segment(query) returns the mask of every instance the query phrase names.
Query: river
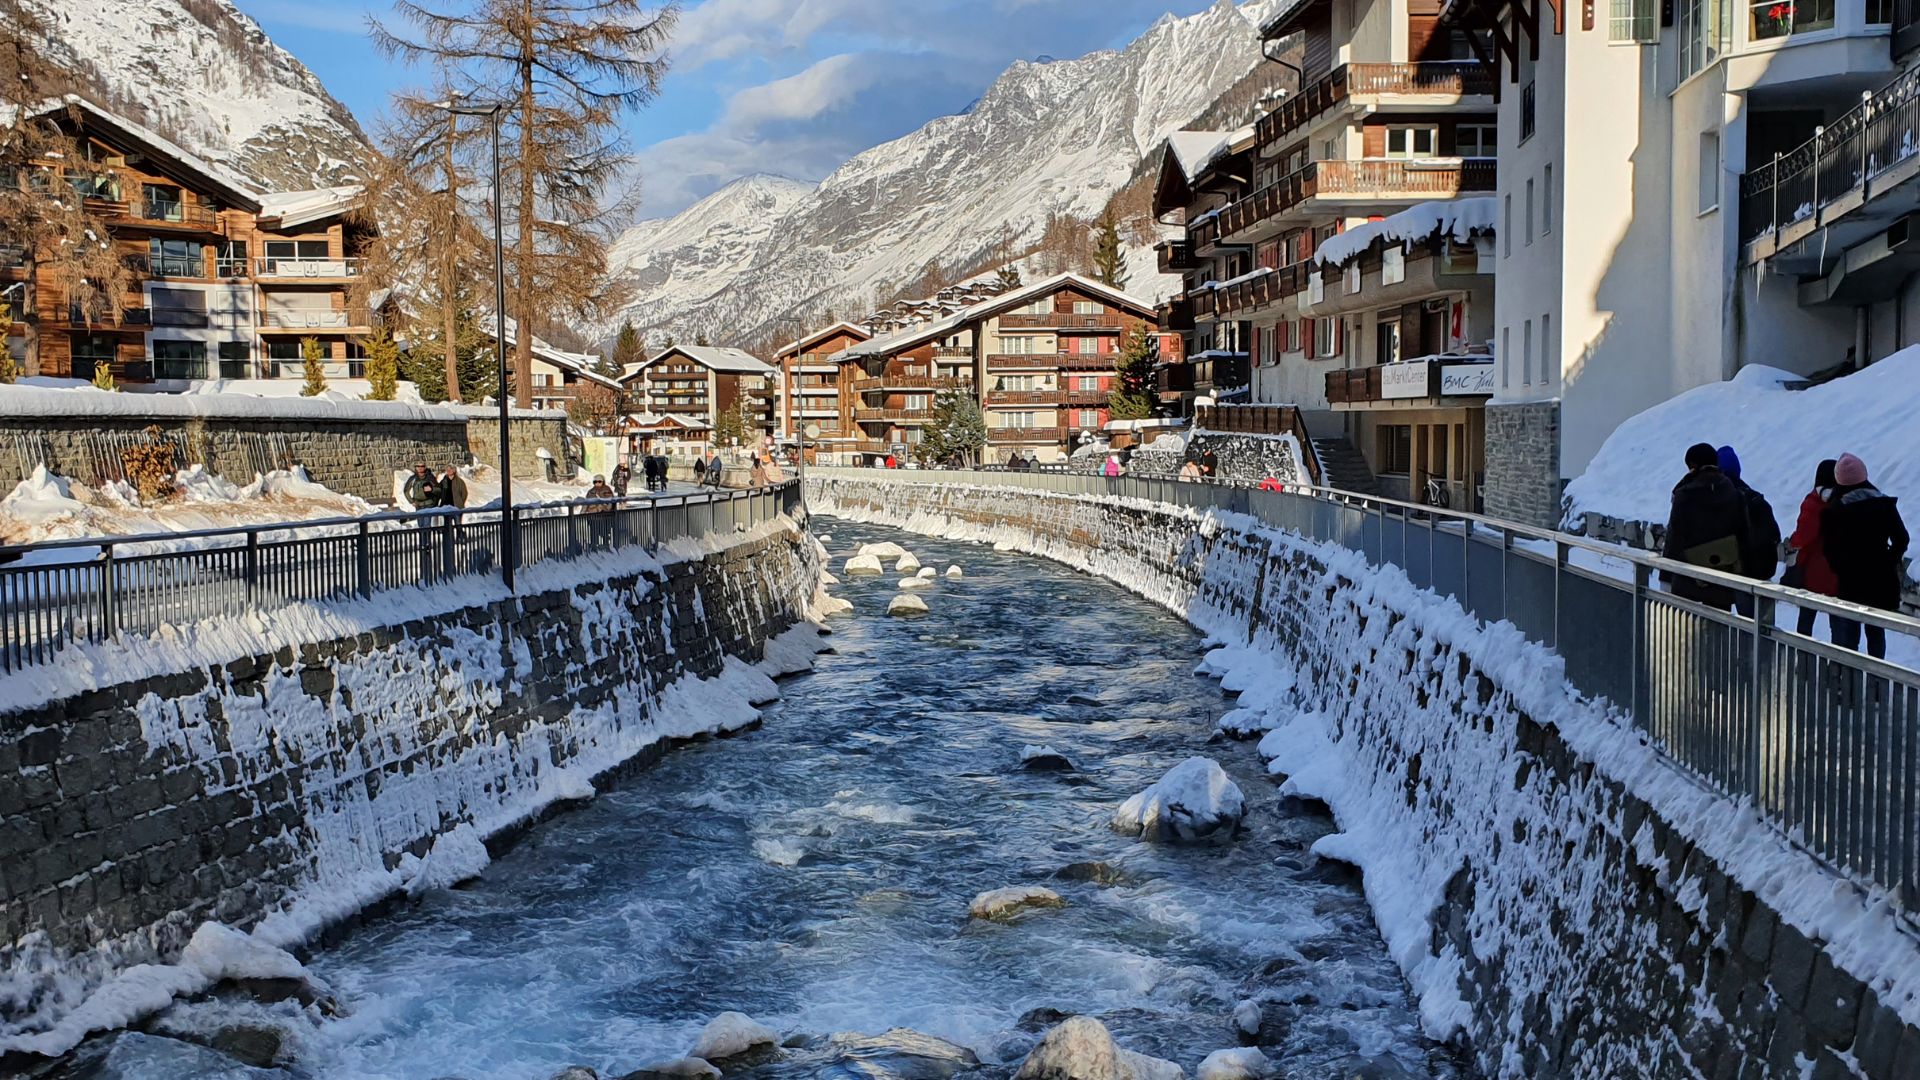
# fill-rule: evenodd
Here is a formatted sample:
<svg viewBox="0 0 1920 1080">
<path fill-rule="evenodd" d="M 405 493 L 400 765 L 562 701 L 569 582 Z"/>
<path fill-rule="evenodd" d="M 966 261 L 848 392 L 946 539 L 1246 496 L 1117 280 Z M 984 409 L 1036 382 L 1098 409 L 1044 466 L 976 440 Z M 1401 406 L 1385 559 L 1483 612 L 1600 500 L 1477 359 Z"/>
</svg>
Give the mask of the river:
<svg viewBox="0 0 1920 1080">
<path fill-rule="evenodd" d="M 605 1078 L 687 1050 L 705 1020 L 729 1008 L 800 1035 L 910 1027 L 966 1045 L 983 1058 L 982 1076 L 1008 1077 L 1036 1036 L 1041 1008 L 1100 1016 L 1125 1046 L 1193 1067 L 1210 1051 L 1237 1044 L 1229 1016 L 1243 999 L 1265 1000 L 1267 1051 L 1287 1077 L 1457 1077 L 1465 1072 L 1420 1037 L 1417 1016 L 1351 872 L 1306 853 L 1333 824 L 1317 809 L 1278 797 L 1250 745 L 1214 738 L 1213 723 L 1229 706 L 1215 682 L 1193 675 L 1202 641 L 1178 618 L 1112 585 L 1033 558 L 819 518 L 837 568 L 861 541 L 896 540 L 930 566 L 965 568 L 924 593 L 933 614 L 916 620 L 883 617 L 897 577 L 852 578 L 834 591 L 855 603 L 814 672 L 788 681 L 756 730 L 685 747 L 533 830 L 474 881 L 360 923 L 310 957 L 343 1006 L 339 1017 L 226 997 L 175 1005 L 156 1030 L 205 1033 L 230 1023 L 269 1024 L 285 1031 L 284 1067 L 228 1070 L 234 1078 L 545 1080 L 568 1064 L 592 1065 Z M 1107 827 L 1116 804 L 1195 753 L 1219 759 L 1248 797 L 1246 826 L 1231 843 L 1187 847 L 1141 843 Z M 206 1061 L 161 1041 L 123 1035 L 94 1075 L 160 1080 L 206 1075 Z M 985 889 L 1047 883 L 1069 903 L 1004 925 L 967 920 L 968 900 Z M 847 1064 L 797 1054 L 763 1075 L 859 1077 Z M 1024 744 L 1051 744 L 1078 766 L 1071 774 L 1022 770 Z M 1053 876 L 1075 863 L 1106 863 L 1105 883 Z"/>
</svg>

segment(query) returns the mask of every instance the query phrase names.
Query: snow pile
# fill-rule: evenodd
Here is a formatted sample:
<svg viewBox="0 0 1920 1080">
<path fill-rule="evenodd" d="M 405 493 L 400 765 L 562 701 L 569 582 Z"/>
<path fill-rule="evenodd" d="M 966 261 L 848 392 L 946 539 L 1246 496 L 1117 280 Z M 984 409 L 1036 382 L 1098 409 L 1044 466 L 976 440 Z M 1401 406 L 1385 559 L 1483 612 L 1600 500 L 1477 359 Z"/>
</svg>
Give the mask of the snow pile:
<svg viewBox="0 0 1920 1080">
<path fill-rule="evenodd" d="M 1730 380 L 1694 388 L 1626 420 L 1609 436 L 1583 474 L 1569 482 L 1565 497 L 1568 524 L 1577 525 L 1586 514 L 1663 524 L 1669 515 L 1672 486 L 1684 475 L 1684 451 L 1692 444 L 1732 445 L 1741 459 L 1744 481 L 1769 499 L 1785 535 L 1792 531 L 1801 499 L 1811 489 L 1818 462 L 1850 451 L 1866 461 L 1872 483 L 1886 494 L 1920 501 L 1920 438 L 1916 438 L 1912 388 L 1920 379 L 1920 346 L 1912 347 L 1837 380 L 1796 391 L 1782 385 L 1800 377 L 1777 369 L 1756 366 L 1743 369 Z"/>
<path fill-rule="evenodd" d="M 932 587 L 934 583 L 933 579 L 917 576 L 899 579 L 898 586 L 900 590 L 910 592 L 924 590 Z"/>
<path fill-rule="evenodd" d="M 858 549 L 857 556 L 872 557 L 880 560 L 905 558 L 909 554 L 905 548 L 894 542 L 864 544 Z"/>
<path fill-rule="evenodd" d="M 1493 195 L 1422 203 L 1376 221 L 1371 221 L 1330 237 L 1318 246 L 1314 258 L 1318 264 L 1337 267 L 1366 251 L 1377 241 L 1410 246 L 1437 236 L 1446 236 L 1459 243 L 1469 243 L 1476 234 L 1493 234 L 1498 216 L 1498 198 Z"/>
<path fill-rule="evenodd" d="M 378 512 L 378 508 L 354 496 L 336 492 L 312 481 L 302 466 L 258 475 L 247 485 L 236 485 L 196 464 L 176 474 L 174 497 L 149 507 L 123 480 L 93 487 L 49 473 L 43 464 L 0 501 L 0 544 L 28 544 L 95 537 L 147 536 L 319 519 L 363 516 Z M 140 551 L 164 550 L 224 541 L 164 540 L 141 546 Z M 68 553 L 68 557 L 84 557 L 92 551 L 81 547 Z M 36 558 L 58 558 L 60 552 L 46 552 Z"/>
<path fill-rule="evenodd" d="M 991 920 L 1003 920 L 1030 910 L 1065 907 L 1068 903 L 1059 894 L 1047 888 L 1036 886 L 1011 886 L 980 893 L 974 897 L 969 907 L 969 916 L 974 919 Z"/>
<path fill-rule="evenodd" d="M 1271 1061 L 1256 1047 L 1241 1047 L 1213 1051 L 1197 1067 L 1195 1080 L 1261 1080 L 1271 1074 L 1273 1069 Z"/>
<path fill-rule="evenodd" d="M 849 576 L 878 575 L 884 572 L 884 566 L 879 557 L 872 554 L 859 554 L 847 559 L 843 567 L 843 573 Z"/>
<path fill-rule="evenodd" d="M 1184 1080 L 1184 1071 L 1176 1064 L 1119 1047 L 1104 1024 L 1092 1017 L 1074 1016 L 1051 1028 L 1023 1061 L 1014 1080 Z"/>
<path fill-rule="evenodd" d="M 1195 840 L 1224 831 L 1230 833 L 1246 812 L 1243 794 L 1215 760 L 1193 756 L 1168 771 L 1160 780 L 1125 801 L 1112 817 L 1115 829 L 1151 840 Z"/>
<path fill-rule="evenodd" d="M 437 838 L 425 856 L 409 867 L 412 872 L 405 888 L 410 895 L 416 895 L 433 889 L 446 888 L 477 876 L 484 870 L 491 860 L 483 839 L 471 823 L 464 822 Z"/>
<path fill-rule="evenodd" d="M 313 397 L 251 394 L 228 390 L 209 393 L 173 394 L 105 391 L 77 381 L 69 385 L 0 384 L 0 416 L 10 419 L 96 417 L 130 418 L 142 420 L 213 419 L 371 421 L 443 421 L 464 423 L 467 417 L 459 411 L 437 405 L 368 401 L 333 393 Z"/>
<path fill-rule="evenodd" d="M 738 1056 L 757 1047 L 778 1044 L 779 1033 L 738 1011 L 728 1011 L 715 1016 L 701 1032 L 688 1056 L 711 1062 Z"/>
</svg>

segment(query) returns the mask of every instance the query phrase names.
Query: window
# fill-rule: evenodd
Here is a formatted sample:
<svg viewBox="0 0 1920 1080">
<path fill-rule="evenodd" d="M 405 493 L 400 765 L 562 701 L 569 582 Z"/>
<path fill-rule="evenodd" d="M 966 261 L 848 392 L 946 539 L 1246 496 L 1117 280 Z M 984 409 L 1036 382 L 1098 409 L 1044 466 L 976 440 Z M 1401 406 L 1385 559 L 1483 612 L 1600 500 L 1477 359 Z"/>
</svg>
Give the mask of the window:
<svg viewBox="0 0 1920 1080">
<path fill-rule="evenodd" d="M 1323 359 L 1335 356 L 1340 352 L 1340 320 L 1333 318 L 1314 318 L 1314 346 L 1312 354 L 1314 358 Z"/>
<path fill-rule="evenodd" d="M 203 342 L 159 340 L 153 342 L 154 378 L 192 380 L 207 378 L 206 346 Z"/>
<path fill-rule="evenodd" d="M 1313 304 L 1318 304 L 1324 301 L 1325 291 L 1324 272 L 1317 270 L 1310 275 L 1309 288 L 1309 301 Z"/>
<path fill-rule="evenodd" d="M 1044 315 L 1052 313 L 1052 302 L 1050 298 L 1045 298 L 1032 301 L 1014 310 L 1013 314 L 1024 315 Z"/>
<path fill-rule="evenodd" d="M 1321 149 L 1320 160 L 1339 160 L 1343 157 L 1341 140 L 1337 135 L 1324 140 Z"/>
<path fill-rule="evenodd" d="M 152 238 L 149 242 L 149 273 L 159 277 L 191 277 L 196 278 L 206 276 L 202 247 L 198 242 Z"/>
<path fill-rule="evenodd" d="M 1386 129 L 1386 156 L 1390 158 L 1421 158 L 1435 156 L 1438 144 L 1438 128 L 1431 126 L 1391 126 Z"/>
<path fill-rule="evenodd" d="M 71 362 L 71 378 L 91 381 L 102 364 L 110 369 L 116 358 L 117 347 L 114 339 L 107 336 L 74 334 L 70 338 Z"/>
<path fill-rule="evenodd" d="M 1376 363 L 1385 364 L 1397 362 L 1400 358 L 1400 323 L 1396 320 L 1382 322 L 1377 325 L 1376 344 Z"/>
<path fill-rule="evenodd" d="M 1712 132 L 1702 132 L 1699 143 L 1698 212 L 1704 214 L 1718 208 L 1720 195 L 1721 147 L 1719 134 Z"/>
<path fill-rule="evenodd" d="M 1099 351 L 1099 338 L 1087 336 L 1073 339 L 1073 347 L 1072 352 L 1078 355 L 1096 355 Z"/>
<path fill-rule="evenodd" d="M 266 344 L 267 368 L 267 378 L 295 378 L 302 377 L 304 373 L 304 366 L 300 353 L 300 344 L 296 341 L 271 341 Z"/>
<path fill-rule="evenodd" d="M 1510 326 L 1501 328 L 1501 341 L 1498 359 L 1501 375 L 1501 385 L 1503 389 L 1508 388 L 1511 384 L 1510 375 L 1511 337 Z"/>
<path fill-rule="evenodd" d="M 1529 319 L 1523 323 L 1523 348 L 1522 355 L 1523 385 L 1531 385 L 1533 381 L 1533 321 Z"/>
<path fill-rule="evenodd" d="M 1101 389 L 1099 376 L 1077 376 L 1074 382 L 1074 389 L 1083 392 L 1096 392 Z"/>
<path fill-rule="evenodd" d="M 1082 428 L 1096 428 L 1100 426 L 1099 409 L 1079 409 L 1076 414 L 1076 425 Z"/>
<path fill-rule="evenodd" d="M 1541 379 L 1542 385 L 1551 386 L 1557 378 L 1557 366 L 1554 362 L 1556 351 L 1556 344 L 1550 335 L 1551 315 L 1544 312 L 1540 319 Z"/>
<path fill-rule="evenodd" d="M 179 187 L 147 183 L 143 185 L 143 217 L 149 220 L 180 222 L 184 216 L 184 204 Z"/>
<path fill-rule="evenodd" d="M 1731 0 L 1680 0 L 1678 15 L 1679 78 L 1683 80 L 1711 65 L 1731 46 Z"/>
<path fill-rule="evenodd" d="M 1535 204 L 1535 184 L 1533 178 L 1528 178 L 1525 184 L 1525 193 L 1524 244 L 1530 247 L 1533 241 L 1533 235 Z"/>
<path fill-rule="evenodd" d="M 1035 387 L 1035 376 L 1029 375 L 1000 376 L 998 388 L 1003 391 L 1032 391 Z"/>
<path fill-rule="evenodd" d="M 110 172 L 75 172 L 67 175 L 66 180 L 73 191 L 85 198 L 118 201 L 120 191 L 117 177 Z"/>
<path fill-rule="evenodd" d="M 1009 336 L 1001 338 L 1001 349 L 1004 354 L 1015 355 L 1035 355 L 1043 351 L 1039 346 L 1044 339 L 1039 336 Z"/>
<path fill-rule="evenodd" d="M 199 289 L 154 287 L 149 296 L 152 325 L 202 329 L 208 327 L 207 294 Z"/>
<path fill-rule="evenodd" d="M 1380 470 L 1385 475 L 1407 475 L 1411 472 L 1412 456 L 1412 425 L 1383 425 L 1378 429 Z"/>
<path fill-rule="evenodd" d="M 247 242 L 243 240 L 220 240 L 215 244 L 216 277 L 239 277 L 247 274 Z"/>
<path fill-rule="evenodd" d="M 1656 7 L 1655 0 L 1610 0 L 1608 32 L 1609 41 L 1617 43 L 1651 43 L 1657 39 L 1657 29 L 1655 23 Z"/>
<path fill-rule="evenodd" d="M 1073 314 L 1084 315 L 1099 315 L 1105 313 L 1105 307 L 1101 303 L 1090 301 L 1074 301 Z"/>
<path fill-rule="evenodd" d="M 1750 5 L 1751 21 L 1750 40 L 1760 41 L 1833 27 L 1836 0 L 1756 0 Z M 1872 6 L 1868 5 L 1868 22 L 1885 22 L 1886 16 L 1875 18 Z"/>
<path fill-rule="evenodd" d="M 219 377 L 223 379 L 243 379 L 251 377 L 250 366 L 250 351 L 248 343 L 243 341 L 228 341 L 218 343 Z"/>
<path fill-rule="evenodd" d="M 1383 285 L 1397 284 L 1405 280 L 1405 251 L 1396 243 L 1387 246 L 1382 253 L 1382 268 L 1381 281 Z"/>
<path fill-rule="evenodd" d="M 263 243 L 263 254 L 270 259 L 299 260 L 325 260 L 329 258 L 328 243 L 324 240 L 268 240 Z"/>
<path fill-rule="evenodd" d="M 1031 429 L 1037 427 L 1037 413 L 1031 412 L 1009 412 L 1003 414 L 1002 428 Z"/>
<path fill-rule="evenodd" d="M 1504 244 L 1503 257 L 1510 258 L 1513 250 L 1512 239 L 1512 198 L 1510 193 L 1503 197 L 1501 232 Z"/>
<path fill-rule="evenodd" d="M 1463 158 L 1492 158 L 1497 156 L 1497 127 L 1493 124 L 1458 124 L 1456 128 L 1456 155 Z"/>
<path fill-rule="evenodd" d="M 904 409 L 911 411 L 923 411 L 929 408 L 931 404 L 931 394 L 909 394 L 904 396 Z"/>
<path fill-rule="evenodd" d="M 1304 329 L 1306 320 L 1302 319 L 1288 319 L 1284 324 L 1286 335 L 1285 350 L 1291 352 L 1303 352 Z"/>
<path fill-rule="evenodd" d="M 1530 80 L 1522 88 L 1520 104 L 1520 127 L 1519 142 L 1523 143 L 1533 136 L 1535 129 L 1535 101 L 1536 97 L 1535 82 Z"/>
<path fill-rule="evenodd" d="M 1355 258 L 1343 271 L 1344 281 L 1344 290 L 1347 295 L 1356 295 L 1362 290 L 1362 277 L 1359 259 Z"/>
<path fill-rule="evenodd" d="M 1552 232 L 1554 196 L 1553 173 L 1553 165 L 1549 163 L 1544 166 L 1542 192 L 1541 233 L 1544 237 Z"/>
</svg>

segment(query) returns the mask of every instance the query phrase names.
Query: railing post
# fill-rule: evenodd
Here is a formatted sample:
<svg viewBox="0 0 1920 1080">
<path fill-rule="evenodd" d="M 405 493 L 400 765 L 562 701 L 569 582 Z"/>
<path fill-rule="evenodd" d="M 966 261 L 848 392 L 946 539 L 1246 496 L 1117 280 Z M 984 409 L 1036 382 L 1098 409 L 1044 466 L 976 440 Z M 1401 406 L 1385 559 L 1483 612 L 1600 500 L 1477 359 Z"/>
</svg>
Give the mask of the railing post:
<svg viewBox="0 0 1920 1080">
<path fill-rule="evenodd" d="M 246 534 L 246 545 L 244 559 L 244 575 L 246 587 L 246 602 L 250 609 L 257 606 L 259 595 L 259 535 L 257 530 L 249 529 Z"/>
<path fill-rule="evenodd" d="M 1779 230 L 1779 217 L 1780 165 L 1782 154 L 1776 150 L 1772 161 L 1770 192 L 1771 196 L 1770 231 L 1775 234 L 1777 243 L 1777 234 Z"/>
<path fill-rule="evenodd" d="M 1750 683 L 1747 707 L 1747 727 L 1742 757 L 1743 781 L 1747 791 L 1754 799 L 1756 806 L 1760 804 L 1760 738 L 1762 710 L 1761 704 L 1764 681 L 1763 656 L 1775 618 L 1775 604 L 1774 599 L 1756 592 L 1753 596 L 1754 623 L 1750 667 Z"/>
<path fill-rule="evenodd" d="M 101 551 L 102 565 L 101 614 L 102 640 L 110 638 L 115 634 L 118 617 L 117 606 L 117 566 L 114 546 L 111 542 L 102 544 Z"/>
<path fill-rule="evenodd" d="M 371 557 L 370 550 L 370 530 L 368 522 L 363 517 L 358 524 L 355 549 L 356 563 L 357 590 L 360 596 L 367 597 L 371 595 L 372 589 Z"/>
<path fill-rule="evenodd" d="M 1820 219 L 1820 182 L 1822 141 L 1824 137 L 1824 125 L 1816 127 L 1812 142 L 1813 152 L 1812 177 L 1811 221 L 1817 225 Z"/>
<path fill-rule="evenodd" d="M 1645 564 L 1636 561 L 1633 566 L 1632 602 L 1630 620 L 1630 701 L 1628 707 L 1629 715 L 1634 724 L 1644 730 L 1648 729 L 1650 703 L 1644 700 L 1647 692 L 1645 656 L 1647 651 L 1646 640 L 1647 594 L 1650 590 L 1651 572 Z"/>
<path fill-rule="evenodd" d="M 521 549 L 517 506 L 503 506 L 500 521 L 500 538 L 503 581 L 510 592 L 514 589 L 516 572 L 519 568 L 519 553 Z"/>
<path fill-rule="evenodd" d="M 577 555 L 579 550 L 579 544 L 577 532 L 577 504 L 569 503 L 566 516 L 568 531 L 568 553 L 569 557 Z"/>
</svg>

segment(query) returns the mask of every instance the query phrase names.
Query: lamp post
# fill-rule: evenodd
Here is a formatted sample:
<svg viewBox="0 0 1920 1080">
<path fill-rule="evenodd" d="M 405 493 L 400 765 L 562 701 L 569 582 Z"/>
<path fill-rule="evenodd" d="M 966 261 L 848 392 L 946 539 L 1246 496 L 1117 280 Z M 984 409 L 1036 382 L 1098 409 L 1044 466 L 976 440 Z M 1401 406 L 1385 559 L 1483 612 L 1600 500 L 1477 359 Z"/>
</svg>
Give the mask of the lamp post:
<svg viewBox="0 0 1920 1080">
<path fill-rule="evenodd" d="M 497 380 L 496 397 L 499 415 L 499 467 L 501 486 L 501 553 L 503 581 L 509 591 L 513 591 L 517 556 L 517 531 L 514 520 L 512 496 L 508 385 L 505 336 L 503 223 L 501 181 L 500 117 L 505 108 L 503 103 L 466 103 L 463 96 L 455 96 L 452 100 L 434 103 L 434 107 L 453 115 L 485 116 L 489 120 L 492 149 L 491 201 L 493 210 Z"/>
</svg>

